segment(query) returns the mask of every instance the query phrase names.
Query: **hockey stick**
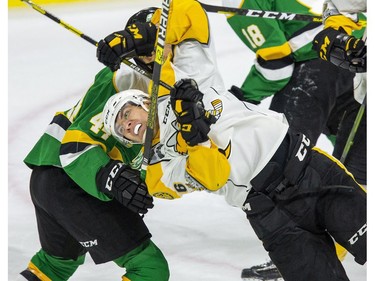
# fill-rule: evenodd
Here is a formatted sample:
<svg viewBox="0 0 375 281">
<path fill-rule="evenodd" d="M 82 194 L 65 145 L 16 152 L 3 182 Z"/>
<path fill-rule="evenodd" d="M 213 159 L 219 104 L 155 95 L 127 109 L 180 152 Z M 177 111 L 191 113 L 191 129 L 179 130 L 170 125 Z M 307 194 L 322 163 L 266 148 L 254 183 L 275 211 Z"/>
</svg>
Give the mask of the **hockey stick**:
<svg viewBox="0 0 375 281">
<path fill-rule="evenodd" d="M 341 163 L 344 163 L 351 147 L 353 145 L 353 141 L 358 128 L 365 110 L 366 105 L 367 101 L 366 102 L 367 96 L 368 95 L 366 95 L 359 109 L 354 122 L 353 126 L 349 135 L 346 143 L 341 157 L 340 160 Z"/>
<path fill-rule="evenodd" d="M 141 176 L 143 180 L 145 180 L 147 168 L 149 164 L 151 156 L 152 140 L 153 140 L 155 123 L 156 123 L 157 109 L 158 94 L 161 72 L 161 68 L 164 61 L 164 50 L 166 35 L 167 25 L 169 13 L 169 9 L 171 0 L 163 0 L 162 5 L 162 12 L 160 18 L 156 49 L 155 54 L 155 58 L 152 77 L 152 81 L 151 100 L 148 114 L 146 135 L 144 145 L 144 149 L 143 160 L 141 168 Z"/>
<path fill-rule="evenodd" d="M 98 42 L 81 32 L 81 31 L 66 23 L 57 17 L 45 10 L 41 7 L 37 5 L 30 0 L 19 0 L 26 3 L 32 7 L 33 9 L 46 16 L 57 23 L 61 25 L 65 28 L 74 33 L 93 45 L 96 46 L 98 45 Z M 126 59 L 123 59 L 122 62 L 137 72 L 149 78 L 150 79 L 152 79 L 152 74 L 137 65 Z M 171 89 L 171 86 L 166 83 L 162 81 L 159 81 L 159 84 L 169 90 Z"/>
<path fill-rule="evenodd" d="M 233 15 L 240 15 L 250 17 L 262 18 L 282 20 L 286 20 L 290 21 L 295 20 L 315 22 L 322 22 L 322 17 L 304 14 L 300 14 L 284 12 L 258 10 L 229 7 L 218 6 L 202 3 L 198 1 L 204 9 L 208 12 Z"/>
<path fill-rule="evenodd" d="M 353 124 L 353 126 L 349 135 L 342 154 L 340 160 L 340 162 L 344 164 L 347 156 L 352 145 L 353 145 L 353 141 L 358 128 L 361 121 L 362 117 L 363 116 L 367 101 L 367 93 L 366 93 L 359 109 L 357 115 Z M 362 39 L 365 43 L 367 46 L 367 27 L 366 27 L 363 34 Z"/>
</svg>

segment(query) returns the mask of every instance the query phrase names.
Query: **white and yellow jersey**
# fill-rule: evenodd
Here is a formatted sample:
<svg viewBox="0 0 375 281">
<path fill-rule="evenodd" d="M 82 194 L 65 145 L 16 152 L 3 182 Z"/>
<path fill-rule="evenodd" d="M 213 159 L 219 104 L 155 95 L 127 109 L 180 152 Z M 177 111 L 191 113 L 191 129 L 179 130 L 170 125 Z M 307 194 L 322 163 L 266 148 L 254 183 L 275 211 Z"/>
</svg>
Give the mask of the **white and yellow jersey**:
<svg viewBox="0 0 375 281">
<path fill-rule="evenodd" d="M 214 43 L 211 36 L 208 17 L 205 11 L 197 1 L 193 0 L 179 0 L 170 2 L 170 11 L 168 19 L 166 35 L 166 46 L 171 46 L 171 52 L 162 67 L 161 76 L 161 80 L 171 85 L 183 78 L 194 78 L 202 91 L 214 85 L 218 91 L 225 91 L 224 83 L 217 67 L 216 55 Z M 152 19 L 153 23 L 157 24 L 160 19 L 160 9 L 154 15 Z M 170 93 L 160 86 L 159 95 L 160 96 Z"/>
<path fill-rule="evenodd" d="M 153 155 L 147 170 L 146 181 L 150 194 L 158 198 L 174 199 L 196 190 L 204 190 L 217 193 L 225 196 L 228 203 L 241 208 L 251 187 L 250 182 L 264 167 L 272 157 L 287 133 L 288 125 L 284 115 L 260 108 L 254 105 L 240 101 L 227 91 L 217 67 L 214 46 L 210 33 L 208 17 L 198 2 L 191 0 L 178 0 L 171 3 L 166 36 L 166 43 L 172 46 L 172 50 L 162 68 L 161 80 L 171 85 L 180 79 L 187 78 L 192 78 L 198 83 L 199 89 L 204 95 L 203 101 L 206 110 L 216 117 L 218 121 L 211 126 L 210 137 L 208 144 L 188 147 L 179 132 L 175 116 L 172 110 L 168 93 L 165 89 L 159 90 L 158 115 L 160 130 L 153 142 Z M 156 23 L 159 19 L 157 13 L 152 20 Z"/>
<path fill-rule="evenodd" d="M 344 0 L 346 1 L 340 0 L 325 0 L 325 3 L 332 2 L 333 5 L 337 8 L 340 13 L 351 13 L 366 12 L 367 10 L 367 1 L 365 0 Z"/>
<path fill-rule="evenodd" d="M 156 197 L 170 199 L 178 198 L 195 190 L 208 190 L 225 196 L 228 203 L 241 208 L 251 187 L 250 182 L 264 167 L 274 154 L 287 133 L 288 125 L 284 115 L 260 108 L 252 104 L 241 102 L 228 92 L 218 93 L 215 88 L 210 88 L 204 92 L 203 102 L 206 110 L 217 117 L 218 121 L 212 125 L 210 133 L 211 145 L 188 147 L 178 131 L 175 115 L 172 111 L 169 96 L 161 98 L 158 108 L 158 114 L 160 129 L 160 134 L 155 139 L 153 145 L 153 156 L 147 170 L 146 183 L 149 189 L 150 194 Z"/>
<path fill-rule="evenodd" d="M 354 30 L 360 30 L 367 25 L 366 21 L 359 19 L 359 13 L 365 13 L 367 10 L 367 4 L 366 0 L 350 0 L 346 1 L 336 0 L 325 0 L 323 8 L 323 17 L 324 27 L 326 28 L 330 27 L 336 29 L 343 28 L 347 34 L 351 35 Z"/>
</svg>

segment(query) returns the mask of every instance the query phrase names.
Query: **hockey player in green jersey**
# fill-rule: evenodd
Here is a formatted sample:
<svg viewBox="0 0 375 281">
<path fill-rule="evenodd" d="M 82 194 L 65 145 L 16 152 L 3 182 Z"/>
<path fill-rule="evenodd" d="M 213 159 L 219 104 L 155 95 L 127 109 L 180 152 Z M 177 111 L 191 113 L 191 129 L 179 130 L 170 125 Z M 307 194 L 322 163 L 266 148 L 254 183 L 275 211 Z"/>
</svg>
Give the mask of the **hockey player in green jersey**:
<svg viewBox="0 0 375 281">
<path fill-rule="evenodd" d="M 103 130 L 102 110 L 107 100 L 121 90 L 136 88 L 146 91 L 150 79 L 134 76 L 134 71 L 125 65 L 114 73 L 107 66 L 96 75 L 94 83 L 76 105 L 70 109 L 56 114 L 43 135 L 24 160 L 31 169 L 30 191 L 36 214 L 41 248 L 32 258 L 26 270 L 20 274 L 28 280 L 57 281 L 68 280 L 84 261 L 87 251 L 96 264 L 112 261 L 127 271 L 122 277 L 122 281 L 167 281 L 169 277 L 168 264 L 163 254 L 151 240 L 151 235 L 143 220 L 143 216 L 153 205 L 152 197 L 148 194 L 146 186 L 139 178 L 139 172 L 135 169 L 139 168 L 142 160 L 141 145 L 134 143 L 123 143 Z M 138 126 L 135 130 L 139 133 L 144 130 Z M 145 56 L 149 52 L 146 47 Z M 139 103 L 135 98 L 134 104 Z"/>
<path fill-rule="evenodd" d="M 346 0 L 348 1 L 325 0 L 323 7 L 323 17 L 324 29 L 317 34 L 314 39 L 314 49 L 322 60 L 328 61 L 342 69 L 355 73 L 354 82 L 354 96 L 356 101 L 360 104 L 366 105 L 365 97 L 367 93 L 367 57 L 366 32 L 361 36 L 355 31 L 363 28 L 362 13 L 365 13 L 367 8 L 367 1 L 356 1 Z M 366 147 L 366 142 L 361 143 L 361 138 L 365 140 L 367 136 L 362 133 L 366 130 L 366 112 L 365 110 L 359 124 L 355 138 L 348 157 L 348 166 L 351 167 L 351 159 L 362 159 L 367 150 L 362 151 L 358 149 L 358 143 Z"/>
<path fill-rule="evenodd" d="M 243 42 L 256 56 L 254 63 L 240 88 L 233 86 L 232 91 L 238 93 L 244 99 L 254 103 L 258 103 L 268 97 L 272 97 L 269 109 L 284 113 L 292 128 L 305 134 L 315 143 L 322 132 L 333 138 L 335 143 L 332 155 L 340 159 L 360 106 L 353 96 L 354 86 L 353 82 L 354 74 L 319 59 L 317 53 L 312 48 L 313 38 L 324 28 L 320 22 L 314 22 L 268 19 L 234 15 L 227 17 L 227 21 L 234 31 Z M 322 13 L 320 5 L 311 6 L 308 1 L 293 1 L 223 0 L 223 5 L 238 8 L 317 15 Z M 366 120 L 365 115 L 356 134 L 355 141 L 346 160 L 345 164 L 361 185 L 366 185 Z M 362 14 L 359 23 L 364 24 L 364 18 Z M 357 37 L 362 32 L 357 31 Z"/>
<path fill-rule="evenodd" d="M 248 101 L 258 103 L 267 97 L 273 96 L 269 108 L 285 114 L 292 128 L 305 134 L 315 143 L 322 132 L 330 136 L 335 136 L 333 156 L 340 159 L 360 106 L 354 97 L 353 80 L 354 74 L 320 60 L 312 47 L 313 38 L 323 29 L 322 24 L 317 22 L 294 21 L 258 18 L 232 15 L 227 18 L 228 23 L 247 47 L 256 54 L 256 59 L 241 87 L 232 86 L 231 91 Z M 319 5 L 311 6 L 312 2 L 302 1 L 291 1 L 223 0 L 223 5 L 238 8 L 273 11 L 288 12 L 300 14 L 321 14 Z M 345 162 L 346 167 L 352 172 L 359 183 L 366 185 L 366 120 L 364 117 L 358 129 L 355 141 Z M 251 276 L 258 280 L 268 280 L 268 275 L 272 281 L 276 271 L 271 261 L 260 266 L 256 266 L 246 269 L 242 273 L 244 278 Z M 338 256 L 345 256 L 344 252 L 338 247 Z"/>
</svg>

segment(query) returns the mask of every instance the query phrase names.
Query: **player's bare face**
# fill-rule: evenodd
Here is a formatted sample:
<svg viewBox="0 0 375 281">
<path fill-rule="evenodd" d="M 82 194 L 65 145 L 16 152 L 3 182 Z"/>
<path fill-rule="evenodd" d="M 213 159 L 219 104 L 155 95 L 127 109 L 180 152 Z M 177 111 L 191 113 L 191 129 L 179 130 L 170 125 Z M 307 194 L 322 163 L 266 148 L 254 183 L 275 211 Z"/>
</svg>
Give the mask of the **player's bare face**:
<svg viewBox="0 0 375 281">
<path fill-rule="evenodd" d="M 147 127 L 147 123 L 148 113 L 140 106 L 132 105 L 128 104 L 122 108 L 117 117 L 116 122 L 116 130 L 126 138 L 136 143 L 143 143 L 145 132 Z"/>
</svg>

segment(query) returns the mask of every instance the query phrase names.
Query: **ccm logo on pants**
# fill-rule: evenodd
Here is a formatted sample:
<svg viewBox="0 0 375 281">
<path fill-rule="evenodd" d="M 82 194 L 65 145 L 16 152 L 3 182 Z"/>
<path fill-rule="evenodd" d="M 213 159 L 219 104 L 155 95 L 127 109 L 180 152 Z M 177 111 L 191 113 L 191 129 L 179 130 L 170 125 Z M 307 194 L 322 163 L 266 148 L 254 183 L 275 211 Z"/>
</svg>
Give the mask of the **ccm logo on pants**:
<svg viewBox="0 0 375 281">
<path fill-rule="evenodd" d="M 364 224 L 349 240 L 350 244 L 353 245 L 358 241 L 359 237 L 365 234 L 367 230 L 367 224 Z"/>
</svg>

